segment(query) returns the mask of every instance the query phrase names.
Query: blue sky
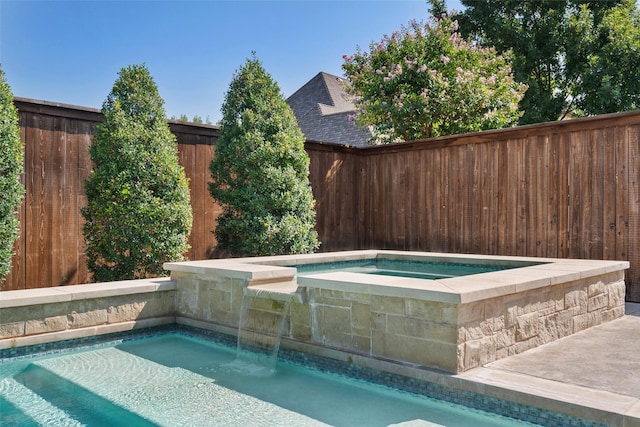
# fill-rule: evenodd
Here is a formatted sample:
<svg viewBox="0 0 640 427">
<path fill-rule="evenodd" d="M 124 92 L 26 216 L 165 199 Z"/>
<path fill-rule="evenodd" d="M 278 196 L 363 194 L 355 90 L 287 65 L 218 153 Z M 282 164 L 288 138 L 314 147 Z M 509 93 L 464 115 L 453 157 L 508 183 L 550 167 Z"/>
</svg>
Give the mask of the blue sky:
<svg viewBox="0 0 640 427">
<path fill-rule="evenodd" d="M 207 117 L 214 123 L 221 117 L 220 109 L 234 73 L 254 51 L 266 69 L 278 83 L 284 95 L 288 96 L 321 71 L 341 76 L 342 54 L 353 54 L 358 46 L 367 49 L 371 41 L 377 41 L 413 19 L 428 19 L 426 0 L 322 0 L 257 1 L 241 0 L 160 1 L 156 0 L 122 1 L 0 0 L 0 63 L 14 96 L 94 108 L 101 108 L 121 68 L 133 64 L 146 63 L 163 99 L 168 117 L 181 115 Z M 447 0 L 448 9 L 460 9 L 460 0 Z"/>
</svg>

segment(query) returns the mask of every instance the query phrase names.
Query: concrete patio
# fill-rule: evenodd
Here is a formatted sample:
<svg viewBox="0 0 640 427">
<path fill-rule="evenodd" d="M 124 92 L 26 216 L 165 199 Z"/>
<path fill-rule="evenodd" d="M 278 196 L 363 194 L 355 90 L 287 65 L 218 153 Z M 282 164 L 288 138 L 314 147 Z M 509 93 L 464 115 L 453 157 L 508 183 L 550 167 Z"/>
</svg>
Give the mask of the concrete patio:
<svg viewBox="0 0 640 427">
<path fill-rule="evenodd" d="M 611 426 L 640 427 L 640 304 L 626 303 L 626 316 L 520 354 L 500 360 L 461 374 L 457 378 L 476 383 L 481 389 L 489 389 L 506 399 L 544 407 L 590 419 L 597 420 Z"/>
</svg>

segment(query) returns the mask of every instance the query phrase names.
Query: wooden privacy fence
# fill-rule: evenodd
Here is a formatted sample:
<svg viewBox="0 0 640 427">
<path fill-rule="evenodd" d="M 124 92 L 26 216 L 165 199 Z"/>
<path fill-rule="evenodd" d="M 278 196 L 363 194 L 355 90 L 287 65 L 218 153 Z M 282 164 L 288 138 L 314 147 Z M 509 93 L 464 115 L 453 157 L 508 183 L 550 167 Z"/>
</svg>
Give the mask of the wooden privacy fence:
<svg viewBox="0 0 640 427">
<path fill-rule="evenodd" d="M 323 251 L 375 248 L 570 258 L 630 260 L 627 284 L 627 300 L 640 302 L 640 111 L 589 118 L 361 149 L 309 142 L 305 145 L 311 160 L 310 176 L 316 203 L 317 227 Z M 19 289 L 90 282 L 85 265 L 80 207 L 86 203 L 83 186 L 91 168 L 87 149 L 101 114 L 96 110 L 21 99 L 16 99 L 25 149 L 25 174 L 26 198 L 20 209 L 21 231 L 11 271 L 2 289 Z M 170 123 L 171 130 L 177 137 L 180 160 L 189 178 L 194 219 L 189 259 L 214 257 L 215 239 L 211 232 L 220 209 L 208 194 L 209 168 L 218 134 L 216 126 Z"/>
<path fill-rule="evenodd" d="M 88 150 L 97 123 L 103 120 L 99 110 L 16 98 L 14 102 L 18 109 L 21 136 L 25 149 L 24 183 L 26 190 L 25 199 L 19 211 L 20 233 L 11 271 L 5 279 L 2 289 L 20 289 L 86 283 L 91 281 L 86 265 L 82 229 L 83 219 L 79 209 L 87 204 L 83 183 L 89 176 L 92 167 Z M 173 121 L 170 126 L 178 141 L 178 154 L 190 182 L 191 201 L 193 209 L 193 226 L 189 241 L 192 247 L 187 255 L 191 259 L 204 259 L 211 255 L 215 246 L 215 238 L 211 232 L 220 209 L 209 195 L 207 185 L 209 175 L 208 166 L 213 156 L 215 144 L 218 138 L 218 128 L 207 125 L 192 125 Z"/>
</svg>

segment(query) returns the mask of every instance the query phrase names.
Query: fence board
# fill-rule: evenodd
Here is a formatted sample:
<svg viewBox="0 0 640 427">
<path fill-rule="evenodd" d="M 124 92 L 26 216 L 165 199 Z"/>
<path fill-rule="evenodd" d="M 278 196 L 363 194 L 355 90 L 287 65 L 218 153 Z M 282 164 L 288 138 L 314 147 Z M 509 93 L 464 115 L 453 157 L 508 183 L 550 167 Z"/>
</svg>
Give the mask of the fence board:
<svg viewBox="0 0 640 427">
<path fill-rule="evenodd" d="M 640 126 L 627 127 L 628 155 L 630 168 L 629 189 L 629 210 L 628 243 L 629 247 L 628 258 L 631 268 L 627 277 L 626 287 L 627 291 L 626 296 L 629 301 L 640 302 Z"/>
<path fill-rule="evenodd" d="M 603 221 L 602 225 L 603 235 L 603 259 L 615 259 L 616 249 L 616 225 L 616 212 L 615 169 L 610 167 L 605 166 L 615 164 L 616 158 L 614 149 L 615 143 L 615 129 L 603 129 L 602 142 L 602 150 L 603 160 L 605 167 L 603 173 L 601 189 L 603 193 Z"/>
<path fill-rule="evenodd" d="M 82 207 L 87 206 L 87 198 L 85 194 L 85 183 L 91 174 L 92 168 L 89 151 L 89 147 L 93 138 L 95 127 L 95 123 L 88 120 L 74 120 L 78 127 L 72 128 L 78 132 L 74 135 L 78 150 L 77 154 L 78 164 L 78 168 L 77 172 L 78 180 L 78 192 L 75 196 L 77 209 L 79 212 Z M 76 283 L 84 283 L 89 282 L 91 278 L 88 269 L 85 249 L 83 237 L 79 237 L 76 245 L 76 249 L 78 256 L 76 263 L 77 272 L 76 281 L 70 281 L 69 284 Z M 78 235 L 82 235 L 82 228 L 84 224 L 84 220 L 81 214 L 78 217 Z"/>
<path fill-rule="evenodd" d="M 571 197 L 569 184 L 570 156 L 570 133 L 566 132 L 558 135 L 558 146 L 559 150 L 556 164 L 559 170 L 558 179 L 558 186 L 559 196 L 557 201 L 559 210 L 558 219 L 558 249 L 557 256 L 561 258 L 565 258 L 569 257 L 570 250 L 569 243 L 571 202 L 570 197 Z"/>
<path fill-rule="evenodd" d="M 195 259 L 205 259 L 210 258 L 214 255 L 214 251 L 217 244 L 213 231 L 215 229 L 217 217 L 222 214 L 222 208 L 214 200 L 210 195 L 209 190 L 210 174 L 209 165 L 214 156 L 214 144 L 200 145 L 196 145 L 197 164 L 199 172 L 195 179 L 200 179 L 206 181 L 202 186 L 199 194 L 204 202 L 204 212 L 202 212 L 202 222 L 205 226 L 201 236 L 202 245 L 199 249 L 199 252 L 194 254 Z"/>
<path fill-rule="evenodd" d="M 633 258 L 628 252 L 629 248 L 629 236 L 630 203 L 633 199 L 634 195 L 630 192 L 629 180 L 630 176 L 629 152 L 630 148 L 630 132 L 623 128 L 617 129 L 617 136 L 614 149 L 616 153 L 616 161 L 615 165 L 617 173 L 615 187 L 610 189 L 616 193 L 616 250 L 615 259 L 621 259 L 625 260 Z M 638 239 L 640 235 L 636 234 L 633 238 Z M 634 169 L 640 168 L 636 163 Z M 638 202 L 636 193 L 636 204 Z"/>
<path fill-rule="evenodd" d="M 591 204 L 591 219 L 589 227 L 591 244 L 589 258 L 594 259 L 602 259 L 604 255 L 603 243 L 604 229 L 604 212 L 606 208 L 604 201 L 604 194 L 606 190 L 606 186 L 603 179 L 605 167 L 604 144 L 601 142 L 605 140 L 603 130 L 600 129 L 591 131 L 589 143 L 590 143 L 590 151 L 592 154 L 593 169 L 590 182 L 591 186 L 590 200 Z"/>
<path fill-rule="evenodd" d="M 501 167 L 499 161 L 499 144 L 485 144 L 491 152 L 486 160 L 488 164 L 486 168 L 482 173 L 485 178 L 490 182 L 491 194 L 490 199 L 483 209 L 488 219 L 488 223 L 489 231 L 487 237 L 488 243 L 487 254 L 499 254 L 499 207 L 500 193 L 499 180 L 495 178 L 500 176 L 500 171 Z"/>
</svg>

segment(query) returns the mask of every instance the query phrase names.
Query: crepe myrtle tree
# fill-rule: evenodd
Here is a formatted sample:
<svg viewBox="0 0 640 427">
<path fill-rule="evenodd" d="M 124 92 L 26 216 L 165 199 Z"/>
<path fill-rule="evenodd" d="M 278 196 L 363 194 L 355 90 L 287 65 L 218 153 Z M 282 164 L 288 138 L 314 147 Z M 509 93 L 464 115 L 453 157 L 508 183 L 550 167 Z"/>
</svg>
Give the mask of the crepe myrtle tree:
<svg viewBox="0 0 640 427">
<path fill-rule="evenodd" d="M 371 44 L 369 51 L 358 50 L 353 56 L 344 55 L 343 71 L 351 84 L 348 89 L 356 104 L 356 113 L 354 117 L 361 125 L 369 127 L 374 135 L 371 142 L 382 143 L 395 142 L 506 127 L 516 123 L 520 115 L 518 104 L 526 89 L 526 85 L 515 82 L 512 75 L 509 51 L 498 55 L 495 49 L 481 46 L 464 39 L 458 31 L 458 23 L 446 14 L 433 18 L 426 24 L 414 20 L 389 36 L 385 36 L 380 42 Z"/>
<path fill-rule="evenodd" d="M 11 260 L 14 253 L 14 244 L 19 232 L 19 224 L 16 213 L 24 194 L 24 187 L 20 181 L 20 176 L 23 171 L 23 147 L 20 137 L 17 111 L 13 103 L 13 95 L 10 87 L 6 81 L 4 73 L 0 68 L 0 283 L 11 269 Z"/>
<path fill-rule="evenodd" d="M 192 216 L 187 178 L 178 160 L 176 139 L 168 127 L 162 101 L 155 83 L 145 65 L 133 65 L 122 69 L 117 80 L 102 107 L 104 122 L 97 126 L 93 142 L 89 149 L 94 168 L 86 184 L 87 205 L 82 211 L 85 220 L 84 231 L 88 268 L 93 274 L 94 281 L 109 281 L 151 277 L 166 274 L 162 267 L 164 262 L 184 260 L 183 254 L 188 250 L 187 240 L 192 224 Z"/>
<path fill-rule="evenodd" d="M 209 185 L 210 194 L 221 205 L 223 212 L 218 218 L 214 233 L 217 240 L 217 250 L 236 256 L 251 256 L 306 253 L 312 252 L 319 247 L 315 225 L 314 201 L 309 180 L 309 158 L 304 149 L 304 137 L 289 106 L 286 102 L 277 84 L 265 70 L 255 54 L 234 75 L 223 104 L 219 138 L 210 168 L 212 180 Z"/>
</svg>

